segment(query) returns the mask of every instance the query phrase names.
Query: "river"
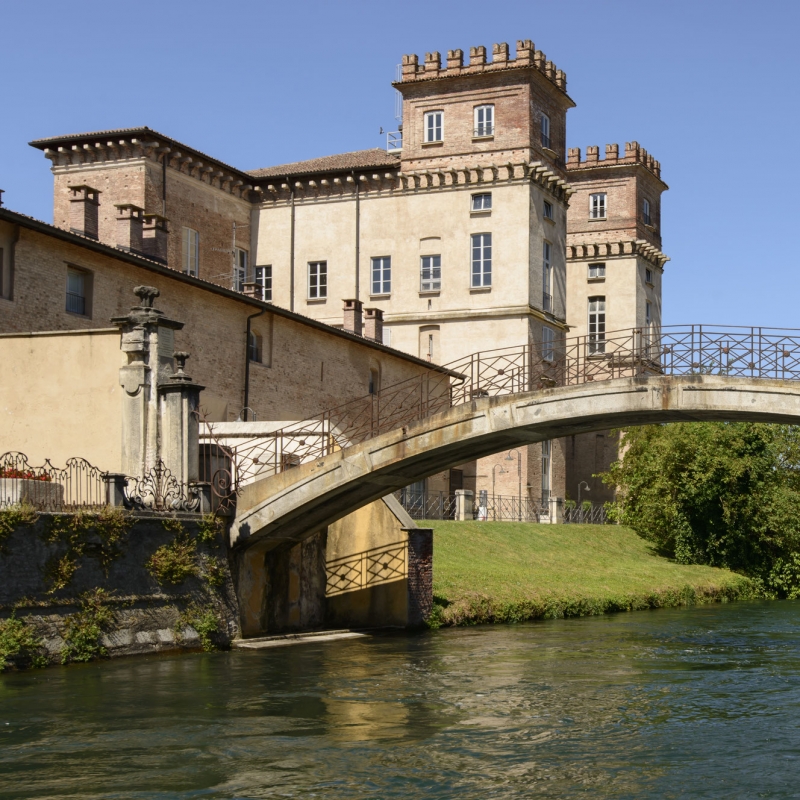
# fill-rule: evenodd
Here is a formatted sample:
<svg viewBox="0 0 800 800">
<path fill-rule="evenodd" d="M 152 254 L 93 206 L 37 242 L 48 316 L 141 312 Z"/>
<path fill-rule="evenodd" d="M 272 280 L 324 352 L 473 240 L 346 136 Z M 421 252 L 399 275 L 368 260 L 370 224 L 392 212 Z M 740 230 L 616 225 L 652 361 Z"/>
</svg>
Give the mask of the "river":
<svg viewBox="0 0 800 800">
<path fill-rule="evenodd" d="M 297 645 L 268 650 L 127 659 L 0 676 L 0 798 L 432 798 L 787 798 L 800 796 L 800 604 L 785 601 L 714 605 L 507 626 L 466 628 Z"/>
</svg>

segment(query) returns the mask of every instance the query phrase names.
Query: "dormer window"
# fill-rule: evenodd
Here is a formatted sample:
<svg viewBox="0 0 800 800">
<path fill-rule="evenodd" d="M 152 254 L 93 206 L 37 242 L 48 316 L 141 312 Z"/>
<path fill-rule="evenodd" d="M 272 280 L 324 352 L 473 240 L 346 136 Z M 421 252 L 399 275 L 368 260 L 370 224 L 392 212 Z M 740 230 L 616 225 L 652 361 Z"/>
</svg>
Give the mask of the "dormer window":
<svg viewBox="0 0 800 800">
<path fill-rule="evenodd" d="M 474 137 L 489 137 L 494 135 L 494 105 L 484 105 L 475 107 L 474 112 Z"/>
<path fill-rule="evenodd" d="M 550 117 L 543 113 L 542 112 L 540 120 L 541 140 L 541 146 L 548 149 L 551 147 L 550 126 Z"/>
<path fill-rule="evenodd" d="M 439 142 L 443 141 L 443 111 L 431 111 L 424 114 L 424 142 L 427 143 Z"/>
<path fill-rule="evenodd" d="M 605 219 L 607 215 L 606 197 L 606 193 L 590 194 L 590 219 Z"/>
</svg>

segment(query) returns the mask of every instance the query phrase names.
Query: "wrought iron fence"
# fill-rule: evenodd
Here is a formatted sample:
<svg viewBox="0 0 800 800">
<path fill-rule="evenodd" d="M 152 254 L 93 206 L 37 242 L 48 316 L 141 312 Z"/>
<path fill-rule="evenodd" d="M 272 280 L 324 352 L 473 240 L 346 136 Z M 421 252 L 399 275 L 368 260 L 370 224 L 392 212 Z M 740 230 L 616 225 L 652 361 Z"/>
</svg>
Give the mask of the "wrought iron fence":
<svg viewBox="0 0 800 800">
<path fill-rule="evenodd" d="M 414 520 L 455 520 L 456 508 L 456 500 L 455 495 L 442 492 L 421 492 L 404 489 L 396 493 L 401 504 Z"/>
<path fill-rule="evenodd" d="M 603 504 L 595 503 L 592 504 L 582 503 L 580 507 L 576 505 L 564 503 L 563 516 L 564 523 L 593 524 L 606 524 L 610 523 L 606 509 Z"/>
<path fill-rule="evenodd" d="M 403 541 L 365 551 L 329 561 L 326 565 L 327 576 L 326 595 L 331 596 L 405 578 L 407 574 L 407 543 Z"/>
<path fill-rule="evenodd" d="M 225 450 L 231 462 L 229 488 L 234 493 L 241 484 L 270 475 L 329 454 L 479 398 L 630 377 L 653 375 L 727 375 L 761 379 L 800 380 L 800 330 L 692 325 L 687 327 L 660 328 L 648 327 L 540 342 L 477 353 L 320 413 L 317 418 L 295 422 L 267 436 L 253 437 Z"/>
<path fill-rule="evenodd" d="M 532 500 L 527 497 L 487 495 L 486 500 L 486 505 L 482 506 L 480 500 L 475 504 L 474 515 L 475 519 L 490 521 L 512 521 L 539 522 L 542 517 L 549 517 L 549 508 L 542 503 Z"/>
<path fill-rule="evenodd" d="M 107 504 L 107 486 L 104 473 L 82 458 L 69 458 L 64 468 L 55 467 L 48 459 L 40 466 L 32 466 L 26 455 L 18 452 L 7 452 L 0 456 L 0 508 L 26 502 L 43 511 L 68 511 L 97 508 Z"/>
</svg>

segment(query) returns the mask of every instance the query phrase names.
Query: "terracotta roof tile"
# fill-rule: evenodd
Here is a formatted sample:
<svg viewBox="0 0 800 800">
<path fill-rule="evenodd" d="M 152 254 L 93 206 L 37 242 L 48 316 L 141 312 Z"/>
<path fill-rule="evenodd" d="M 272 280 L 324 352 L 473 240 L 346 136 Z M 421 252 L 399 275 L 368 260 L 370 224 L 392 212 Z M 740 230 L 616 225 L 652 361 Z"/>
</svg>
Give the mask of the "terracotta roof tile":
<svg viewBox="0 0 800 800">
<path fill-rule="evenodd" d="M 379 148 L 370 149 L 339 154 L 250 171 L 249 175 L 255 178 L 277 177 L 347 171 L 352 170 L 378 168 L 397 168 L 400 164 L 400 158 L 398 154 L 391 153 Z"/>
</svg>

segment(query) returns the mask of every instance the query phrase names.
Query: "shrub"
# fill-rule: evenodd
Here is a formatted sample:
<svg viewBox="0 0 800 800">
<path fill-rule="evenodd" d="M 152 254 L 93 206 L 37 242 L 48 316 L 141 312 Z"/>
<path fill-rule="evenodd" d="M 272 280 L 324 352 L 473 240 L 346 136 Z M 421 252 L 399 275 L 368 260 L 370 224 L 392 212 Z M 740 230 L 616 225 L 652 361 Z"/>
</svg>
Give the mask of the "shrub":
<svg viewBox="0 0 800 800">
<path fill-rule="evenodd" d="M 61 663 L 76 662 L 86 662 L 107 655 L 107 651 L 100 641 L 104 628 L 112 621 L 113 615 L 107 604 L 110 596 L 106 590 L 98 588 L 91 592 L 87 592 L 81 595 L 81 610 L 66 617 L 63 633 L 65 645 L 61 653 Z"/>
<path fill-rule="evenodd" d="M 181 533 L 171 542 L 158 548 L 148 560 L 145 566 L 150 573 L 161 584 L 178 585 L 191 576 L 197 575 L 198 570 L 196 560 L 196 542 L 188 537 L 185 533 Z"/>
<path fill-rule="evenodd" d="M 13 659 L 20 657 L 33 663 L 34 666 L 45 666 L 47 659 L 41 652 L 42 642 L 28 623 L 13 615 L 5 620 L 0 620 L 0 673 L 13 664 Z"/>
</svg>

